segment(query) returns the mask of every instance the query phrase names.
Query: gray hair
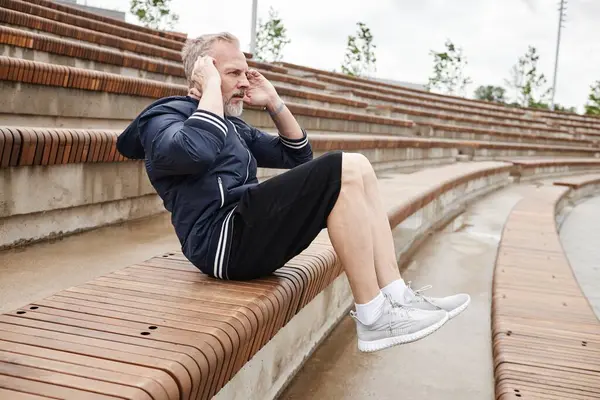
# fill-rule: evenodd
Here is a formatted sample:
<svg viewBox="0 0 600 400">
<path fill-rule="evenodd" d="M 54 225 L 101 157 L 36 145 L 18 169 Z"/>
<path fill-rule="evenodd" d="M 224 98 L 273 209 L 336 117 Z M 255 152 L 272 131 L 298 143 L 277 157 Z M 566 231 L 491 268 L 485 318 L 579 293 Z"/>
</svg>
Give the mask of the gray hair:
<svg viewBox="0 0 600 400">
<path fill-rule="evenodd" d="M 239 46 L 239 41 L 237 37 L 227 31 L 214 34 L 206 34 L 193 39 L 188 39 L 185 43 L 181 51 L 183 64 L 186 78 L 190 87 L 194 87 L 191 78 L 195 63 L 198 57 L 204 56 L 208 54 L 215 43 L 219 41 L 224 41 Z"/>
</svg>

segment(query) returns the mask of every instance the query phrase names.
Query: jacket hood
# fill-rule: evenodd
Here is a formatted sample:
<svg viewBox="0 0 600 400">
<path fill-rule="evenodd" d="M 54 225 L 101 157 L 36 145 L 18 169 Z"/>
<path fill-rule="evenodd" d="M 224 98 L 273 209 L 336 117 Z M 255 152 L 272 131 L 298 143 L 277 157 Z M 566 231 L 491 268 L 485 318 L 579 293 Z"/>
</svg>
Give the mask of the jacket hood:
<svg viewBox="0 0 600 400">
<path fill-rule="evenodd" d="M 163 114 L 165 110 L 161 110 L 162 108 L 156 106 L 173 101 L 181 100 L 186 101 L 194 101 L 196 100 L 188 96 L 171 96 L 162 98 L 152 103 L 141 112 L 117 138 L 117 150 L 124 156 L 130 159 L 145 159 L 145 152 L 140 139 L 139 124 L 140 119 L 143 115 L 150 116 L 155 116 Z"/>
</svg>

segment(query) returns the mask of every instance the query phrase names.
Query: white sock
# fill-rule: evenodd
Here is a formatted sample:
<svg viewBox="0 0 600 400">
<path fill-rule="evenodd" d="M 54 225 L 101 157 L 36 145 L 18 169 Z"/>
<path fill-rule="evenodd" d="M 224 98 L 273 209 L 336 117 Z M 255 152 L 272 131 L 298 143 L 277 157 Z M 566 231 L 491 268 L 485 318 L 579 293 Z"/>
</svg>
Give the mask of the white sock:
<svg viewBox="0 0 600 400">
<path fill-rule="evenodd" d="M 381 317 L 383 313 L 383 309 L 385 298 L 381 292 L 373 299 L 367 303 L 363 304 L 356 304 L 356 309 L 357 317 L 359 321 L 366 325 L 371 325 Z"/>
<path fill-rule="evenodd" d="M 387 294 L 396 302 L 402 304 L 406 304 L 412 299 L 412 295 L 408 289 L 403 279 L 402 278 L 392 282 L 380 290 L 384 293 Z"/>
</svg>

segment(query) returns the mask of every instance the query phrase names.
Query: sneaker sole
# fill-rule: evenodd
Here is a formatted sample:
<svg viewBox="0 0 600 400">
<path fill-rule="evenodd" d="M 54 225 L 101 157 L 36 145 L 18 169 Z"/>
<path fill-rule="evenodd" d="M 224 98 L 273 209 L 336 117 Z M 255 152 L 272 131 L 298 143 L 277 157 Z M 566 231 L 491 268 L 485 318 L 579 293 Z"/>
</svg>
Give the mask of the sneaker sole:
<svg viewBox="0 0 600 400">
<path fill-rule="evenodd" d="M 467 301 L 460 306 L 452 310 L 448 313 L 449 315 L 449 319 L 451 319 L 455 317 L 466 309 L 470 303 L 471 299 L 470 296 Z"/>
<path fill-rule="evenodd" d="M 405 335 L 401 335 L 373 341 L 366 341 L 358 340 L 358 347 L 361 352 L 372 352 L 382 350 L 397 345 L 413 342 L 423 338 L 433 333 L 443 326 L 449 319 L 448 313 L 445 317 L 436 323 L 420 331 Z"/>
</svg>

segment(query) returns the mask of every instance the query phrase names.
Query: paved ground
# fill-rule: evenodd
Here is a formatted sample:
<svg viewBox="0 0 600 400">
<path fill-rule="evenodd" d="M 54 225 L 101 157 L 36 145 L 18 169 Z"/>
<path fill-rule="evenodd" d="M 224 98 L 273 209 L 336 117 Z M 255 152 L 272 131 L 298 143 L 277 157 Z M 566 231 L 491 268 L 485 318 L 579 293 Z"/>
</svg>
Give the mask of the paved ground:
<svg viewBox="0 0 600 400">
<path fill-rule="evenodd" d="M 600 213 L 600 195 L 581 202 L 567 215 L 560 232 L 562 244 L 580 286 L 595 310 L 596 315 L 600 320 Z"/>
<path fill-rule="evenodd" d="M 168 214 L 164 213 L 159 216 L 108 227 L 68 237 L 58 241 L 31 245 L 20 249 L 0 252 L 0 314 L 9 311 L 31 302 L 51 295 L 66 288 L 82 284 L 97 277 L 125 267 L 164 252 L 181 248 L 171 226 Z"/>
<path fill-rule="evenodd" d="M 431 295 L 465 291 L 472 296 L 472 304 L 466 311 L 433 335 L 414 343 L 371 354 L 362 354 L 357 351 L 355 328 L 350 318 L 345 318 L 308 361 L 281 397 L 285 400 L 300 399 L 443 399 L 480 400 L 493 398 L 493 377 L 490 335 L 491 286 L 494 262 L 503 225 L 512 208 L 521 197 L 522 186 L 515 186 L 490 195 L 472 206 L 449 227 L 433 236 L 418 252 L 404 274 L 405 281 L 412 280 L 415 288 L 432 283 Z"/>
</svg>

